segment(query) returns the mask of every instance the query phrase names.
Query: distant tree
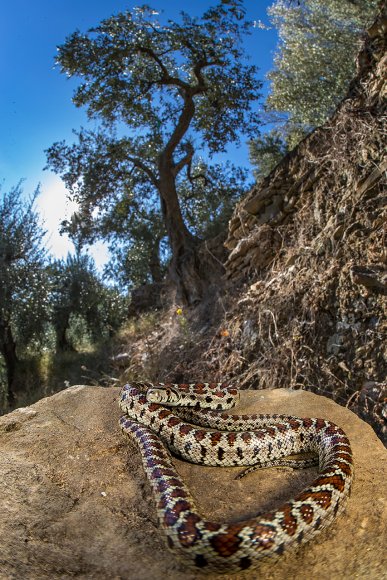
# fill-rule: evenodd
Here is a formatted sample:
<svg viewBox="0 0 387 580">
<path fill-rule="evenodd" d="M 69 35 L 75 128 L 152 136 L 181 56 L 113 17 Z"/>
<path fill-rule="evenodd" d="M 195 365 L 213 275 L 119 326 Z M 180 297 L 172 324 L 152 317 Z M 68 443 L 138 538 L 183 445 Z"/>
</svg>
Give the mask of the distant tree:
<svg viewBox="0 0 387 580">
<path fill-rule="evenodd" d="M 0 353 L 6 369 L 8 401 L 12 407 L 15 402 L 15 376 L 21 351 L 33 342 L 37 343 L 43 339 L 47 326 L 49 311 L 48 294 L 49 290 L 45 267 L 46 255 L 42 242 L 45 233 L 39 221 L 34 205 L 38 193 L 37 189 L 31 199 L 25 201 L 20 184 L 0 199 Z"/>
<path fill-rule="evenodd" d="M 323 124 L 334 111 L 340 101 L 344 96 L 350 82 L 355 75 L 355 61 L 361 45 L 364 30 L 372 23 L 378 8 L 378 0 L 304 0 L 293 2 L 285 0 L 277 0 L 268 10 L 271 22 L 278 31 L 279 41 L 274 58 L 274 69 L 267 74 L 271 82 L 271 89 L 265 105 L 266 111 L 272 115 L 277 113 L 277 122 L 274 130 L 263 138 L 254 139 L 250 147 L 251 161 L 257 168 L 258 174 L 267 173 L 277 162 L 279 153 L 284 150 L 291 150 L 314 128 Z"/>
<path fill-rule="evenodd" d="M 355 58 L 360 49 L 362 34 L 375 16 L 379 0 L 360 0 L 353 2 L 342 0 L 303 0 L 290 8 L 284 0 L 278 0 L 269 10 L 272 22 L 278 30 L 280 41 L 274 60 L 274 69 L 267 75 L 271 81 L 271 92 L 267 100 L 267 109 L 289 113 L 289 126 L 305 131 L 322 124 L 333 112 L 347 89 L 349 83 L 355 74 Z"/>
<path fill-rule="evenodd" d="M 278 164 L 288 151 L 287 145 L 283 138 L 278 131 L 272 129 L 272 131 L 256 138 L 249 142 L 249 155 L 251 163 L 254 168 L 254 174 L 257 181 L 267 176 L 277 164 Z"/>
<path fill-rule="evenodd" d="M 258 116 L 252 112 L 252 104 L 259 96 L 261 82 L 256 79 L 256 67 L 246 64 L 242 43 L 243 34 L 251 28 L 245 20 L 241 0 L 229 0 L 209 9 L 200 19 L 182 13 L 180 22 L 169 21 L 163 25 L 156 19 L 157 11 L 147 6 L 113 16 L 85 34 L 75 31 L 59 49 L 57 62 L 68 77 L 79 76 L 83 81 L 73 96 L 76 106 L 86 106 L 89 118 L 102 120 L 103 128 L 97 133 L 81 131 L 78 135 L 78 143 L 69 147 L 63 142 L 54 144 L 48 151 L 48 166 L 61 175 L 80 207 L 81 213 L 90 214 L 107 209 L 111 203 L 128 196 L 131 203 L 138 203 L 137 193 L 125 185 L 128 176 L 141 183 L 145 181 L 158 196 L 164 225 L 171 249 L 170 269 L 181 299 L 191 304 L 201 298 L 204 280 L 211 274 L 200 262 L 196 250 L 198 240 L 184 219 L 178 188 L 178 181 L 183 171 L 191 171 L 197 146 L 204 148 L 209 155 L 223 151 L 229 142 L 239 142 L 241 134 L 253 135 L 257 132 Z M 118 137 L 113 134 L 116 127 L 122 136 L 126 126 L 127 136 Z M 122 188 L 116 189 L 121 180 Z"/>
<path fill-rule="evenodd" d="M 99 308 L 99 316 L 101 331 L 99 335 L 94 335 L 95 340 L 101 337 L 110 337 L 114 336 L 128 317 L 128 311 L 129 301 L 127 297 L 122 295 L 122 294 L 117 288 L 103 285 L 101 292 L 101 298 Z"/>
<path fill-rule="evenodd" d="M 111 335 L 113 331 L 118 329 L 125 316 L 124 299 L 116 290 L 104 286 L 97 273 L 93 260 L 86 254 L 73 256 L 69 254 L 66 261 L 60 260 L 54 261 L 49 268 L 51 283 L 51 298 L 52 321 L 56 334 L 57 351 L 74 350 L 74 346 L 69 338 L 69 333 L 74 317 L 79 317 L 83 320 L 85 328 L 95 342 L 105 335 Z"/>
</svg>

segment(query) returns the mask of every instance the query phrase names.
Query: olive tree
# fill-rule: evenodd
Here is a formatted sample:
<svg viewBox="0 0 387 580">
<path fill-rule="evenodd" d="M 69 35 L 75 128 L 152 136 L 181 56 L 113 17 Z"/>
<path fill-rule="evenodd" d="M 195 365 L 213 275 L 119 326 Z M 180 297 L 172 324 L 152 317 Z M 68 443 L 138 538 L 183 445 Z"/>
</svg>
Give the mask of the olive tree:
<svg viewBox="0 0 387 580">
<path fill-rule="evenodd" d="M 86 33 L 74 32 L 58 50 L 57 63 L 67 76 L 80 78 L 80 83 L 74 94 L 74 104 L 86 107 L 89 118 L 102 121 L 101 130 L 94 134 L 82 131 L 78 134 L 78 143 L 68 147 L 64 142 L 54 144 L 48 151 L 48 166 L 63 176 L 73 196 L 87 213 L 106 209 L 117 190 L 116 183 L 130 175 L 136 179 L 147 181 L 158 196 L 162 218 L 171 249 L 170 271 L 179 292 L 180 299 L 190 303 L 200 300 L 208 269 L 201 264 L 197 252 L 198 239 L 190 229 L 183 215 L 178 183 L 183 171 L 190 173 L 197 150 L 202 149 L 209 155 L 225 151 L 228 142 L 239 142 L 242 134 L 251 136 L 257 133 L 258 117 L 252 107 L 259 94 L 261 83 L 257 78 L 257 69 L 244 59 L 243 37 L 251 28 L 244 16 L 241 0 L 229 0 L 207 10 L 200 19 L 183 12 L 179 21 L 159 22 L 157 11 L 146 5 L 111 17 Z M 120 192 L 122 198 L 129 194 L 125 185 Z"/>
<path fill-rule="evenodd" d="M 275 52 L 273 69 L 269 72 L 268 77 L 271 82 L 270 91 L 265 104 L 266 113 L 275 128 L 263 137 L 254 138 L 250 145 L 250 159 L 255 168 L 258 177 L 267 175 L 280 159 L 282 154 L 294 148 L 304 136 L 317 126 L 321 125 L 332 115 L 340 101 L 345 95 L 350 82 L 356 74 L 356 56 L 360 49 L 365 29 L 372 23 L 378 8 L 379 0 L 300 0 L 294 3 L 287 0 L 276 0 L 268 11 L 271 24 L 278 30 L 279 41 Z"/>
<path fill-rule="evenodd" d="M 24 199 L 20 184 L 7 193 L 3 194 L 0 203 L 0 354 L 6 369 L 8 402 L 12 406 L 15 402 L 15 376 L 21 351 L 33 342 L 37 343 L 43 339 L 49 314 L 49 287 L 45 269 L 46 253 L 43 246 L 43 238 L 45 234 L 34 206 L 38 191 L 28 200 Z"/>
<path fill-rule="evenodd" d="M 290 6 L 283 0 L 277 0 L 269 10 L 271 21 L 278 30 L 280 40 L 274 59 L 274 67 L 268 76 L 271 81 L 271 92 L 267 100 L 267 106 L 269 110 L 289 113 L 289 121 L 294 131 L 307 131 L 323 123 L 333 112 L 355 74 L 355 61 L 361 45 L 363 32 L 375 16 L 378 4 L 378 0 L 359 0 L 353 3 L 346 0 L 303 0 L 296 5 Z"/>
<path fill-rule="evenodd" d="M 74 345 L 69 336 L 69 332 L 75 319 L 79 318 L 85 331 L 96 342 L 105 337 L 110 336 L 119 328 L 125 318 L 127 305 L 126 300 L 116 289 L 104 285 L 97 272 L 93 260 L 86 254 L 79 254 L 73 255 L 69 254 L 66 260 L 57 260 L 52 262 L 48 268 L 51 286 L 50 297 L 52 321 L 56 336 L 56 347 L 58 351 L 75 350 Z"/>
</svg>

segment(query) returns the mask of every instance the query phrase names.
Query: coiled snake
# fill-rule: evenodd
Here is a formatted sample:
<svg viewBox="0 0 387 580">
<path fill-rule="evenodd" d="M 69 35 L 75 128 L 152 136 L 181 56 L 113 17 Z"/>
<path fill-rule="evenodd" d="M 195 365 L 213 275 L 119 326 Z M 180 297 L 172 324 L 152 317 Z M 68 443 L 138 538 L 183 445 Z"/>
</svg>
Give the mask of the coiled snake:
<svg viewBox="0 0 387 580">
<path fill-rule="evenodd" d="M 343 511 L 350 490 L 353 474 L 353 464 L 350 443 L 344 432 L 330 421 L 316 418 L 302 418 L 279 415 L 231 415 L 220 411 L 233 405 L 238 396 L 238 391 L 222 384 L 196 384 L 186 385 L 133 383 L 123 386 L 119 405 L 126 415 L 119 420 L 122 430 L 136 441 L 140 449 L 144 468 L 153 490 L 160 525 L 166 533 L 169 546 L 186 564 L 207 572 L 222 573 L 254 568 L 260 560 L 279 555 L 292 546 L 296 546 L 307 541 L 329 525 L 336 516 Z M 199 514 L 189 491 L 174 467 L 171 455 L 166 446 L 175 454 L 193 463 L 216 466 L 248 466 L 246 473 L 258 467 L 285 465 L 299 467 L 299 461 L 283 458 L 291 454 L 312 453 L 318 457 L 319 474 L 316 480 L 293 499 L 275 510 L 245 521 L 228 524 L 208 521 Z M 196 407 L 172 410 L 166 407 L 179 404 Z M 219 411 L 199 409 L 199 405 L 206 406 Z M 310 460 L 301 462 L 301 466 L 310 465 Z"/>
</svg>

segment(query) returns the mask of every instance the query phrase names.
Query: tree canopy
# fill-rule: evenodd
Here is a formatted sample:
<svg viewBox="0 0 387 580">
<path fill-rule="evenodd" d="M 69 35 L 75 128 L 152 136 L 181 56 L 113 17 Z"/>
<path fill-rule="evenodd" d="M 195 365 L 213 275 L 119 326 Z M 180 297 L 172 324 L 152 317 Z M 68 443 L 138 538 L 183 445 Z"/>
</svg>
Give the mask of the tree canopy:
<svg viewBox="0 0 387 580">
<path fill-rule="evenodd" d="M 105 335 L 109 335 L 118 328 L 125 318 L 126 302 L 116 289 L 105 286 L 101 281 L 93 261 L 87 254 L 79 254 L 73 255 L 69 254 L 66 260 L 56 260 L 50 264 L 49 269 L 51 286 L 50 297 L 52 320 L 56 335 L 56 346 L 58 350 L 74 350 L 74 346 L 69 338 L 69 333 L 74 317 L 81 318 L 85 328 L 95 343 Z"/>
<path fill-rule="evenodd" d="M 242 41 L 250 26 L 245 20 L 241 0 L 229 0 L 209 9 L 201 18 L 194 18 L 183 12 L 179 22 L 160 23 L 157 11 L 146 5 L 111 17 L 86 33 L 74 32 L 58 50 L 57 62 L 67 76 L 80 78 L 81 82 L 74 94 L 75 105 L 86 107 L 89 118 L 102 121 L 99 130 L 95 132 L 81 130 L 78 134 L 78 142 L 70 146 L 63 142 L 54 144 L 48 151 L 48 166 L 62 175 L 74 198 L 79 203 L 82 220 L 111 208 L 111 204 L 127 203 L 137 215 L 158 195 L 159 210 L 171 250 L 171 274 L 178 287 L 181 298 L 190 303 L 200 299 L 203 271 L 199 275 L 196 251 L 197 239 L 183 214 L 180 184 L 183 174 L 192 183 L 199 161 L 194 154 L 201 148 L 209 155 L 224 151 L 229 142 L 239 142 L 242 134 L 249 136 L 256 134 L 259 120 L 252 107 L 259 94 L 261 83 L 257 78 L 257 68 L 245 62 Z"/>
<path fill-rule="evenodd" d="M 45 234 L 34 206 L 38 191 L 26 202 L 20 184 L 4 195 L 0 201 L 0 353 L 6 368 L 9 402 L 13 404 L 14 396 L 13 384 L 18 357 L 18 349 L 25 347 L 32 341 L 40 341 L 44 335 L 49 315 L 49 287 L 45 268 L 46 256 L 42 241 Z"/>
<path fill-rule="evenodd" d="M 302 0 L 293 3 L 283 0 L 277 0 L 268 11 L 271 22 L 278 31 L 279 41 L 274 59 L 274 68 L 267 74 L 272 86 L 264 107 L 270 119 L 274 124 L 273 132 L 252 141 L 250 152 L 252 162 L 256 167 L 257 175 L 265 175 L 277 162 L 282 152 L 294 148 L 303 137 L 315 127 L 323 124 L 333 112 L 344 95 L 356 71 L 355 66 L 356 56 L 360 49 L 363 31 L 373 22 L 378 6 L 378 0 L 360 0 L 353 2 L 346 0 Z"/>
</svg>

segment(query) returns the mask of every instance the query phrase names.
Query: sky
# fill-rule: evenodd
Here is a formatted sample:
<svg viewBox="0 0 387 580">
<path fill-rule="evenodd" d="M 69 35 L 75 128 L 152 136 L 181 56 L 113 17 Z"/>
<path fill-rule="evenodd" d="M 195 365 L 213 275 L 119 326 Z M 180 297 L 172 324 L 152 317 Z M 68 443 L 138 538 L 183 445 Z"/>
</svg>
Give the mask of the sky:
<svg viewBox="0 0 387 580">
<path fill-rule="evenodd" d="M 37 208 L 43 218 L 47 236 L 47 247 L 56 258 L 65 257 L 73 248 L 67 237 L 59 235 L 59 223 L 74 211 L 75 207 L 67 198 L 65 188 L 59 177 L 48 171 L 43 171 L 46 164 L 45 150 L 57 141 L 73 142 L 72 130 L 81 126 L 93 128 L 93 122 L 89 123 L 84 110 L 76 108 L 72 102 L 73 91 L 77 84 L 76 79 L 68 79 L 54 65 L 56 47 L 64 42 L 66 37 L 78 29 L 83 32 L 112 15 L 145 3 L 145 1 L 97 0 L 6 0 L 2 4 L 0 23 L 0 195 L 14 187 L 22 178 L 24 194 L 29 195 L 40 185 Z M 254 27 L 246 45 L 247 52 L 251 54 L 251 62 L 259 66 L 261 80 L 271 68 L 276 39 L 275 31 Z M 200 16 L 209 6 L 217 4 L 215 0 L 196 0 L 192 5 L 176 0 L 147 0 L 147 4 L 164 13 L 165 17 L 175 19 L 183 8 L 192 15 Z M 246 0 L 247 17 L 253 21 L 269 24 L 266 10 L 273 0 Z M 234 163 L 248 166 L 248 150 L 246 144 L 238 149 L 231 147 L 228 153 Z M 103 244 L 98 243 L 89 250 L 99 267 L 107 260 L 107 251 Z"/>
</svg>

